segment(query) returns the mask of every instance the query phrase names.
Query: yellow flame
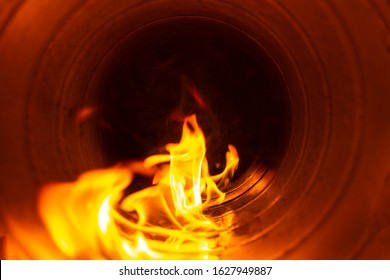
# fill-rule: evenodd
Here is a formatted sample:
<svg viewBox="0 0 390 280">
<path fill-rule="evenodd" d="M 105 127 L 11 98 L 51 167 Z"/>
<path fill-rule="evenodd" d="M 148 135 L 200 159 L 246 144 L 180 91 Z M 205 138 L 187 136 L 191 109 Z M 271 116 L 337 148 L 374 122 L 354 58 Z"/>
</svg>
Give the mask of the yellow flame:
<svg viewBox="0 0 390 280">
<path fill-rule="evenodd" d="M 214 176 L 209 175 L 204 134 L 197 123 L 195 114 L 184 120 L 181 142 L 165 145 L 169 154 L 154 155 L 146 159 L 142 168 L 138 162 L 88 172 L 80 176 L 76 182 L 50 185 L 44 187 L 40 193 L 39 206 L 40 215 L 54 242 L 67 258 L 80 259 L 181 259 L 197 258 L 202 259 L 216 258 L 219 251 L 223 249 L 229 239 L 228 234 L 233 215 L 226 215 L 218 219 L 205 215 L 204 211 L 213 205 L 222 203 L 225 195 L 218 187 L 228 184 L 238 165 L 238 155 L 234 146 L 229 145 L 226 157 L 226 168 L 222 173 Z M 149 175 L 153 174 L 153 185 L 135 193 L 125 196 L 124 191 L 131 183 L 133 176 L 137 173 Z"/>
</svg>

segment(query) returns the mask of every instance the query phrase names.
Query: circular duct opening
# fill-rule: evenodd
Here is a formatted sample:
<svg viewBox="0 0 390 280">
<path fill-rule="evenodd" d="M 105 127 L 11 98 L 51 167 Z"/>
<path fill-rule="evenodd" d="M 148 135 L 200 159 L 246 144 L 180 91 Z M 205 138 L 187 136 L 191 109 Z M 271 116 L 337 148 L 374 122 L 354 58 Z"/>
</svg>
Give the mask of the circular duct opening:
<svg viewBox="0 0 390 280">
<path fill-rule="evenodd" d="M 82 121 L 81 135 L 90 165 L 94 165 L 100 160 L 107 166 L 118 162 L 145 158 L 149 155 L 159 153 L 165 144 L 180 141 L 182 121 L 185 116 L 196 114 L 198 121 L 206 136 L 207 157 L 211 174 L 218 174 L 224 169 L 225 155 L 229 143 L 235 145 L 239 152 L 240 162 L 235 178 L 239 181 L 243 177 L 252 177 L 255 170 L 259 180 L 269 168 L 275 170 L 281 162 L 290 141 L 291 119 L 291 107 L 288 89 L 278 66 L 261 45 L 246 34 L 230 25 L 213 20 L 199 17 L 181 17 L 155 22 L 128 34 L 109 51 L 99 65 L 95 76 L 89 85 L 88 96 L 79 112 L 89 108 L 94 112 L 90 118 Z M 241 184 L 241 188 L 250 188 L 250 184 L 246 187 Z M 82 96 L 71 96 L 71 98 L 82 98 Z"/>
<path fill-rule="evenodd" d="M 348 5 L 319 2 L 307 7 L 305 1 L 295 3 L 246 1 L 240 2 L 206 0 L 181 2 L 163 1 L 90 1 L 59 3 L 50 0 L 37 7 L 29 1 L 10 8 L 12 12 L 0 29 L 1 40 L 0 51 L 4 56 L 0 69 L 1 82 L 5 93 L 3 102 L 10 105 L 2 111 L 1 127 L 5 132 L 3 153 L 8 164 L 2 170 L 2 207 L 6 217 L 11 216 L 35 228 L 39 223 L 36 212 L 35 199 L 40 186 L 48 181 L 68 181 L 86 170 L 134 158 L 143 158 L 168 142 L 177 140 L 180 114 L 197 113 L 208 140 L 210 162 L 219 163 L 229 143 L 236 145 L 242 160 L 235 182 L 229 191 L 227 203 L 213 209 L 213 215 L 220 216 L 233 209 L 236 213 L 232 231 L 232 245 L 221 258 L 346 258 L 358 256 L 365 240 L 369 240 L 367 230 L 371 222 L 373 201 L 379 197 L 387 174 L 382 153 L 369 151 L 386 150 L 385 139 L 378 144 L 366 131 L 380 136 L 382 115 L 371 112 L 388 112 L 379 104 L 389 104 L 380 100 L 378 92 L 386 92 L 385 80 L 380 75 L 372 76 L 373 62 L 367 55 L 375 49 L 383 55 L 383 48 L 365 43 L 379 41 L 379 34 L 365 31 L 372 40 L 361 37 L 361 29 L 378 27 L 376 16 L 359 6 L 351 14 Z M 366 17 L 365 26 L 358 26 L 361 17 Z M 378 212 L 387 203 L 379 199 Z M 369 172 L 376 175 L 369 180 L 363 175 Z M 367 113 L 365 106 L 373 106 Z"/>
</svg>

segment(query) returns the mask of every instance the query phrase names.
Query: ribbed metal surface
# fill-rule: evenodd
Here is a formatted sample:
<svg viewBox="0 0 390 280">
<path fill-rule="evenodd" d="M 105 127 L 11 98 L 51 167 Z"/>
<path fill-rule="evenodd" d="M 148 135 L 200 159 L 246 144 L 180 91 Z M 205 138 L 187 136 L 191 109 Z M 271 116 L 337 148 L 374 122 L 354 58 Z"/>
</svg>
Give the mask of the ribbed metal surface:
<svg viewBox="0 0 390 280">
<path fill-rule="evenodd" d="M 134 50 L 136 44 L 151 42 L 149 28 L 170 21 L 175 30 L 187 31 L 190 21 L 201 22 L 204 29 L 209 24 L 211 29 L 221 26 L 222 34 L 242 33 L 257 45 L 259 53 L 268 58 L 280 75 L 284 95 L 287 102 L 286 125 L 287 148 L 279 155 L 280 161 L 272 167 L 262 160 L 249 167 L 241 181 L 252 183 L 245 191 L 232 192 L 231 201 L 216 210 L 220 215 L 226 209 L 234 209 L 238 214 L 234 225 L 231 249 L 222 258 L 340 259 L 359 258 L 390 258 L 389 211 L 390 117 L 389 113 L 390 71 L 390 20 L 388 1 L 314 1 L 304 0 L 282 1 L 175 1 L 171 0 L 151 1 L 50 1 L 0 1 L 0 104 L 1 156 L 0 173 L 2 213 L 5 218 L 8 240 L 23 247 L 23 241 L 13 234 L 9 218 L 17 220 L 29 228 L 43 232 L 36 214 L 35 198 L 40 185 L 46 181 L 72 180 L 79 172 L 109 163 L 109 155 L 102 141 L 104 131 L 91 124 L 76 125 L 74 120 L 79 109 L 93 104 L 106 73 L 120 61 L 119 54 L 125 53 L 127 47 Z M 23 256 L 7 255 L 12 258 L 35 257 L 32 251 Z M 272 126 L 270 113 L 262 122 Z M 254 131 L 260 127 L 255 121 Z"/>
</svg>

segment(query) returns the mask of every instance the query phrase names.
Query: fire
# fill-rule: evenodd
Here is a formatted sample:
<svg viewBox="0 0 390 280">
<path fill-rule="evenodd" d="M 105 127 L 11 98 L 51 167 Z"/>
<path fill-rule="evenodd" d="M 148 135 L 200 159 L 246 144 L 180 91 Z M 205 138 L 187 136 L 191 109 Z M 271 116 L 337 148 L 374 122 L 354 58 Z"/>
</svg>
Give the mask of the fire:
<svg viewBox="0 0 390 280">
<path fill-rule="evenodd" d="M 227 247 L 233 216 L 232 212 L 217 218 L 206 214 L 204 210 L 210 210 L 213 205 L 222 204 L 225 195 L 219 188 L 229 183 L 238 165 L 239 159 L 235 147 L 229 144 L 226 156 L 226 166 L 223 172 L 213 176 L 209 173 L 204 135 L 197 123 L 196 115 L 184 118 L 181 142 L 167 144 L 165 148 L 169 153 L 150 156 L 143 162 L 134 162 L 115 166 L 111 168 L 91 171 L 81 175 L 76 182 L 47 185 L 43 188 L 39 197 L 39 213 L 51 237 L 58 248 L 69 259 L 202 259 L 217 258 L 219 253 Z M 130 186 L 134 176 L 153 176 L 153 184 L 149 187 L 126 196 L 124 191 Z"/>
</svg>

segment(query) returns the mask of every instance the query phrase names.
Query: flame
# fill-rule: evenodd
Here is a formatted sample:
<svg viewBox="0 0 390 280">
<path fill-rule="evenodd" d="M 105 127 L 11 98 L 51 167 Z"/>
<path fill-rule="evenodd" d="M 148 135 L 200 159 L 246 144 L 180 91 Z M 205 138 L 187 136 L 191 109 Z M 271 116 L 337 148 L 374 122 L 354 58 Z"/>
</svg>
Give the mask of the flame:
<svg viewBox="0 0 390 280">
<path fill-rule="evenodd" d="M 48 185 L 43 188 L 39 197 L 39 213 L 52 239 L 58 248 L 67 258 L 74 259 L 200 259 L 217 258 L 220 251 L 224 250 L 229 240 L 229 232 L 233 217 L 233 213 L 227 213 L 221 217 L 206 216 L 205 211 L 223 202 L 225 194 L 219 188 L 229 183 L 238 165 L 239 158 L 235 146 L 229 145 L 226 155 L 226 168 L 221 174 L 210 176 L 206 155 L 205 137 L 196 120 L 196 115 L 185 117 L 180 143 L 169 143 L 165 147 L 168 153 L 150 156 L 143 163 L 135 162 L 115 166 L 110 168 L 91 171 L 81 175 L 75 182 Z M 124 191 L 129 188 L 135 175 L 153 176 L 153 184 L 149 187 L 126 196 Z"/>
</svg>

